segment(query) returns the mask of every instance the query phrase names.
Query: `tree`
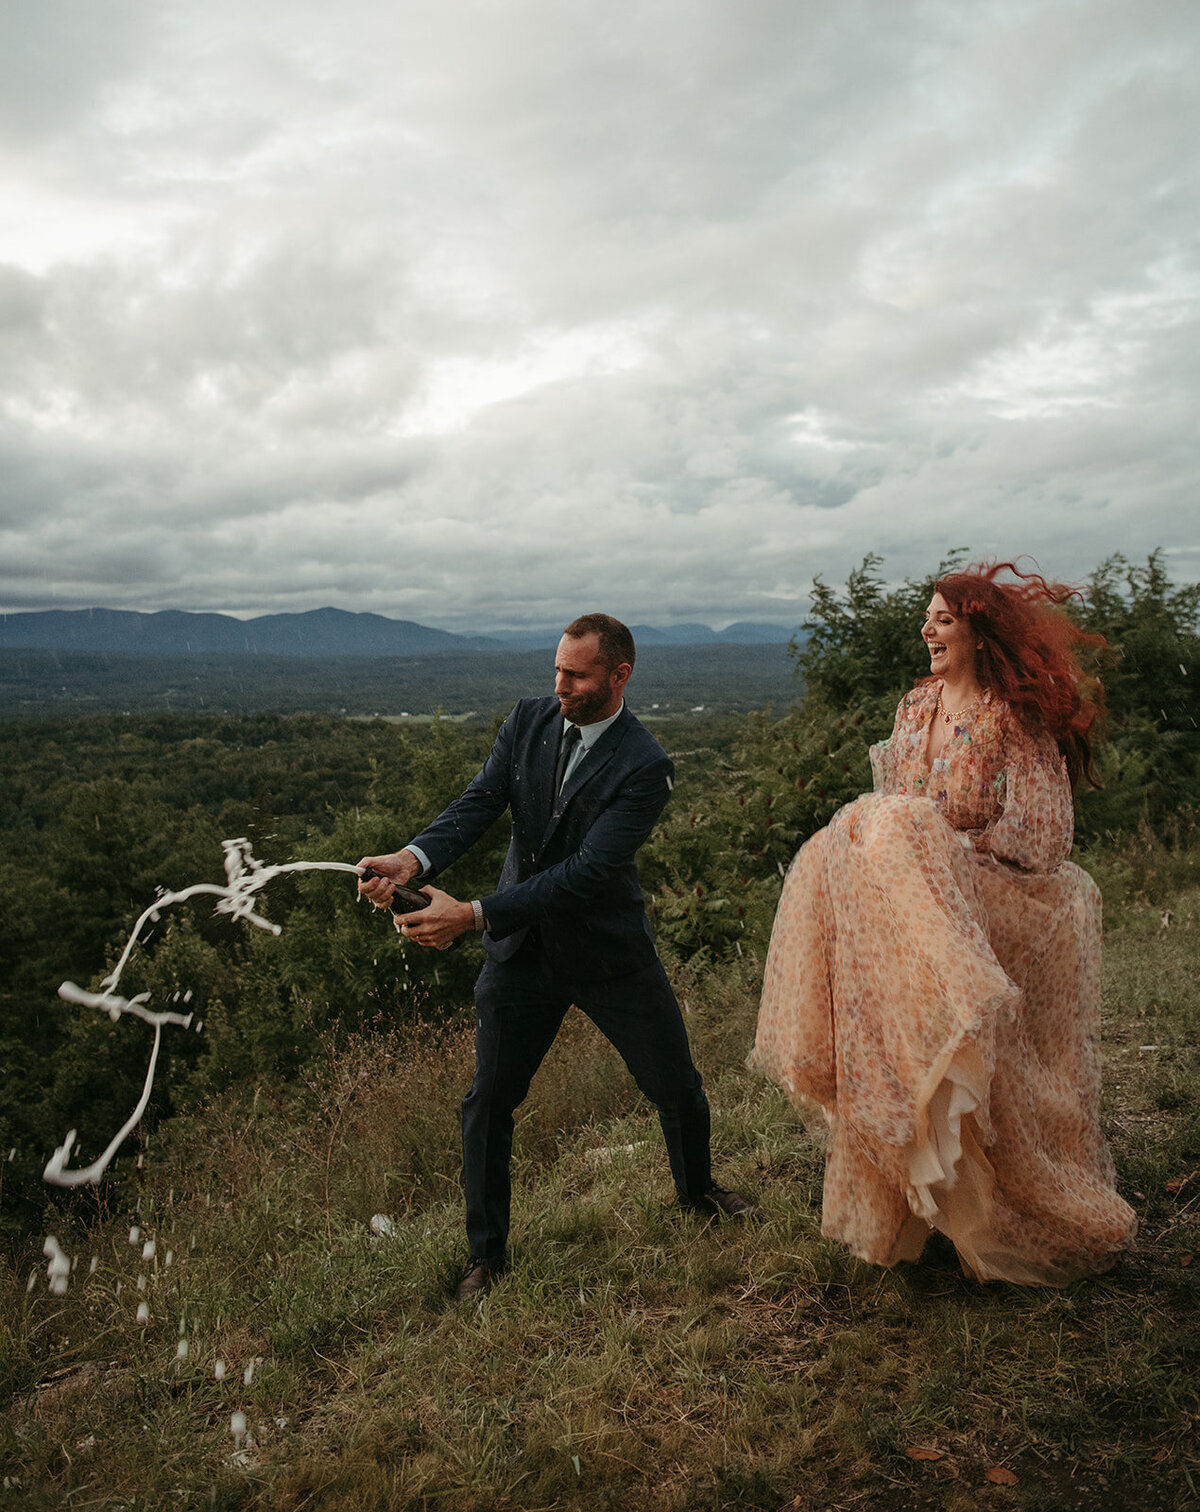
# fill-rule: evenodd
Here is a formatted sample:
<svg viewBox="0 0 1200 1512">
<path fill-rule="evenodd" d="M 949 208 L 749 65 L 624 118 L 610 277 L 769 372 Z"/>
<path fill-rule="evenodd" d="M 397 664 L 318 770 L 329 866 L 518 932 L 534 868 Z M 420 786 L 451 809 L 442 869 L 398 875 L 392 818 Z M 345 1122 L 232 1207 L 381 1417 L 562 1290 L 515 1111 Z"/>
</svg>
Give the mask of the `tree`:
<svg viewBox="0 0 1200 1512">
<path fill-rule="evenodd" d="M 791 652 L 809 704 L 818 703 L 841 716 L 869 699 L 896 699 L 929 667 L 919 633 L 924 613 L 937 581 L 958 566 L 965 553 L 961 548 L 951 552 L 928 578 L 907 581 L 888 591 L 877 571 L 883 559 L 870 552 L 849 575 L 843 594 L 829 587 L 819 575 L 813 579 L 811 612 L 801 627 L 805 638 L 792 644 Z"/>
<path fill-rule="evenodd" d="M 1099 668 L 1107 691 L 1108 740 L 1099 757 L 1104 789 L 1084 795 L 1080 808 L 1080 832 L 1085 836 L 1130 829 L 1143 821 L 1161 829 L 1197 802 L 1200 776 L 1200 584 L 1172 585 L 1164 568 L 1161 549 L 1151 553 L 1144 566 L 1134 565 L 1119 553 L 1107 558 L 1090 577 L 1077 618 L 1086 630 L 1104 635 L 1110 647 Z"/>
</svg>

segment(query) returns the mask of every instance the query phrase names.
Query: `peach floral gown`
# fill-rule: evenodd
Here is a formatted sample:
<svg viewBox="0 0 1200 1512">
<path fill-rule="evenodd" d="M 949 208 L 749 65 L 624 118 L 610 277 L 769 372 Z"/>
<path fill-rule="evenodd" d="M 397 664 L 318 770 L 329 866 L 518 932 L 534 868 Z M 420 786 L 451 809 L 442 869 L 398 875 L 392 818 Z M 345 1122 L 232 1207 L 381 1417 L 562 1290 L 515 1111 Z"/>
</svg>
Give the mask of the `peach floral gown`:
<svg viewBox="0 0 1200 1512">
<path fill-rule="evenodd" d="M 1028 734 L 1002 701 L 988 695 L 959 719 L 941 757 L 928 763 L 928 739 L 940 683 L 921 684 L 900 702 L 892 737 L 870 750 L 876 791 L 847 805 L 800 850 L 787 876 L 772 934 L 755 1043 L 750 1059 L 807 1114 L 819 1108 L 828 1130 L 822 1230 L 862 1258 L 881 1265 L 917 1258 L 932 1227 L 950 1237 L 966 1270 L 979 1279 L 1059 1285 L 1107 1268 L 1132 1241 L 1137 1219 L 1115 1190 L 1113 1162 L 1099 1127 L 1100 895 L 1090 876 L 1068 860 L 1073 831 L 1072 798 L 1064 764 L 1053 739 Z"/>
</svg>

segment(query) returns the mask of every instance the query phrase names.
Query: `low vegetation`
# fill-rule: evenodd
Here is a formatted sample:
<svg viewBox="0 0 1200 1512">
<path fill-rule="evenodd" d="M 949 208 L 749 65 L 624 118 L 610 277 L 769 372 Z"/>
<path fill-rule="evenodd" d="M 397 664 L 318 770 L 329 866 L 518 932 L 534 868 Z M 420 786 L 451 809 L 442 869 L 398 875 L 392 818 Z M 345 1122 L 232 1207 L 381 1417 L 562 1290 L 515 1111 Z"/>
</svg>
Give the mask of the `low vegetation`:
<svg viewBox="0 0 1200 1512">
<path fill-rule="evenodd" d="M 490 1297 L 464 1310 L 447 1298 L 462 1257 L 457 1106 L 469 1080 L 473 946 L 437 957 L 407 949 L 342 879 L 319 875 L 278 883 L 264 899 L 279 938 L 181 909 L 139 951 L 129 984 L 159 1004 L 186 990 L 206 1030 L 171 1036 L 144 1129 L 99 1188 L 52 1194 L 39 1179 L 47 1153 L 73 1123 L 90 1159 L 133 1105 L 146 1064 L 142 1028 L 54 1002 L 62 978 L 95 984 L 153 891 L 219 875 L 221 838 L 247 834 L 261 859 L 347 859 L 395 845 L 474 771 L 491 729 L 290 716 L 110 718 L 0 726 L 0 1062 L 0 1353 L 2 1490 L 25 1508 L 432 1509 L 734 1508 L 1176 1510 L 1200 1497 L 1200 1261 L 1200 842 L 1192 809 L 1200 768 L 1194 732 L 1198 594 L 1170 587 L 1155 558 L 1142 570 L 1114 561 L 1097 571 L 1085 611 L 1116 645 L 1106 789 L 1079 804 L 1080 859 L 1106 896 L 1104 1124 L 1140 1228 L 1138 1249 L 1106 1276 L 1057 1291 L 969 1283 L 945 1249 L 887 1272 L 858 1263 L 819 1236 L 821 1155 L 778 1093 L 743 1068 L 781 870 L 800 842 L 866 783 L 865 754 L 912 673 L 905 644 L 929 584 L 884 590 L 869 559 L 840 596 L 819 585 L 809 639 L 797 654 L 810 694 L 801 710 L 671 726 L 677 795 L 643 857 L 647 898 L 713 1100 L 720 1179 L 757 1194 L 762 1223 L 706 1225 L 676 1208 L 656 1123 L 588 1021 L 574 1015 L 538 1077 L 519 1123 L 513 1269 Z M 505 837 L 498 828 L 448 881 L 469 897 L 496 875 Z M 69 1258 L 65 1290 L 49 1287 L 48 1234 Z"/>
<path fill-rule="evenodd" d="M 756 1193 L 768 1215 L 760 1225 L 704 1225 L 675 1208 L 656 1124 L 589 1023 L 575 1016 L 539 1076 L 519 1127 L 513 1269 L 483 1304 L 460 1310 L 446 1295 L 461 1258 L 456 1105 L 470 1075 L 469 1006 L 451 1021 L 328 1038 L 309 1077 L 289 1086 L 240 1086 L 152 1137 L 90 1211 L 64 1208 L 46 1221 L 75 1264 L 65 1296 L 48 1293 L 43 1258 L 27 1244 L 5 1270 L 0 1358 L 11 1414 L 2 1439 L 13 1506 L 300 1508 L 787 1508 L 1184 1508 L 1200 1490 L 1200 1264 L 1200 973 L 1200 847 L 1170 850 L 1144 836 L 1091 858 L 1110 892 L 1105 1004 L 1106 1121 L 1125 1193 L 1140 1213 L 1140 1246 L 1109 1275 L 1058 1291 L 969 1283 L 946 1251 L 931 1248 L 920 1264 L 883 1272 L 854 1261 L 819 1236 L 820 1155 L 780 1097 L 741 1067 L 754 1019 L 757 950 L 678 979 L 713 1097 L 721 1175 Z M 371 1234 L 374 1213 L 390 1217 L 390 1234 Z"/>
</svg>

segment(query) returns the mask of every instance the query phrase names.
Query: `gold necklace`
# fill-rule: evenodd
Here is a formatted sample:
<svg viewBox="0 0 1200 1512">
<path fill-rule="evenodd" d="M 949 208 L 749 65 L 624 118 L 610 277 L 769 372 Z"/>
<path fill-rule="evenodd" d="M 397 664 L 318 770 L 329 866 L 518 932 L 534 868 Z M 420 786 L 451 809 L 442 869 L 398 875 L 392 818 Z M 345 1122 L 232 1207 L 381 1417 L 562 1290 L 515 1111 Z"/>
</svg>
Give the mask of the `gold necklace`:
<svg viewBox="0 0 1200 1512">
<path fill-rule="evenodd" d="M 957 712 L 952 713 L 946 710 L 942 698 L 941 691 L 939 690 L 935 711 L 943 717 L 945 724 L 950 725 L 959 720 L 974 707 L 982 695 L 978 696 Z"/>
</svg>

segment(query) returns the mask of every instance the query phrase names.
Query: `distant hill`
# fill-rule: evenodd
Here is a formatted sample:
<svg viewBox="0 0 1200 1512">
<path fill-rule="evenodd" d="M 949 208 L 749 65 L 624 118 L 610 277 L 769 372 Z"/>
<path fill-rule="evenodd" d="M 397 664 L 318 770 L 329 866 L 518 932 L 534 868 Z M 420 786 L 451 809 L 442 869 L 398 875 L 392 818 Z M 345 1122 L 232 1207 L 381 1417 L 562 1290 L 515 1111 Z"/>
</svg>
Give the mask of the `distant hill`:
<svg viewBox="0 0 1200 1512">
<path fill-rule="evenodd" d="M 269 615 L 243 621 L 222 614 L 169 611 L 150 613 L 93 608 L 88 610 L 32 612 L 0 616 L 0 647 L 167 656 L 220 654 L 318 657 L 352 655 L 422 655 L 445 650 L 462 650 L 475 640 L 401 620 L 328 608 L 305 613 Z"/>
<path fill-rule="evenodd" d="M 320 658 L 333 657 L 423 656 L 443 652 L 553 649 L 562 627 L 471 635 L 457 634 L 379 615 L 327 608 L 303 613 L 266 615 L 243 621 L 227 615 L 169 610 L 153 613 L 95 608 L 86 610 L 26 612 L 0 616 L 0 648 L 169 657 L 210 655 Z M 718 632 L 700 623 L 666 627 L 636 626 L 634 632 L 638 645 L 784 645 L 794 632 L 781 625 L 741 622 Z"/>
</svg>

